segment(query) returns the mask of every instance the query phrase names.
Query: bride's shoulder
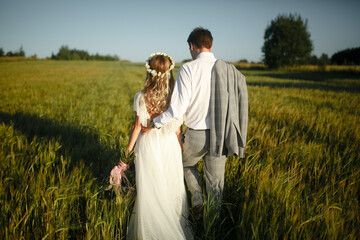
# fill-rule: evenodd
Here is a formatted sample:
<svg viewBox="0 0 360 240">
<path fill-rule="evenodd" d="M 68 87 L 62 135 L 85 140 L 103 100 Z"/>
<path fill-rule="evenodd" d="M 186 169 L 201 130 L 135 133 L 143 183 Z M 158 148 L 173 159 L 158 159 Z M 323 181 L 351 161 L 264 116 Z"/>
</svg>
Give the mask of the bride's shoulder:
<svg viewBox="0 0 360 240">
<path fill-rule="evenodd" d="M 134 102 L 136 102 L 140 101 L 143 97 L 143 94 L 141 89 L 140 91 L 135 94 L 134 98 Z"/>
<path fill-rule="evenodd" d="M 142 91 L 140 91 L 136 93 L 134 97 L 134 110 L 136 111 L 140 111 L 138 110 L 144 109 L 145 105 L 144 98 Z"/>
<path fill-rule="evenodd" d="M 141 90 L 137 92 L 134 97 L 135 99 L 140 97 L 142 94 L 142 90 Z"/>
</svg>

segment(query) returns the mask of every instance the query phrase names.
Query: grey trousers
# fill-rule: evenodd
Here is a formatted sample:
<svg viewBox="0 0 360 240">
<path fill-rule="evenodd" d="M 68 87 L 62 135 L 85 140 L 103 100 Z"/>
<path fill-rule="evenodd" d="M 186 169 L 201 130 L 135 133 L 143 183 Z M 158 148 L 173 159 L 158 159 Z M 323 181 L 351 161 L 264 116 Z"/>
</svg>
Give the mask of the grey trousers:
<svg viewBox="0 0 360 240">
<path fill-rule="evenodd" d="M 210 143 L 210 130 L 200 131 L 193 130 L 188 128 L 185 131 L 183 135 L 183 159 L 184 175 L 187 187 L 191 194 L 191 201 L 193 207 L 203 204 L 204 201 L 199 178 L 199 173 L 197 169 L 198 163 L 203 158 L 203 163 L 205 179 L 206 189 L 208 199 L 217 201 L 221 200 L 224 184 L 224 179 L 226 156 L 216 157 L 212 157 L 208 155 Z"/>
</svg>

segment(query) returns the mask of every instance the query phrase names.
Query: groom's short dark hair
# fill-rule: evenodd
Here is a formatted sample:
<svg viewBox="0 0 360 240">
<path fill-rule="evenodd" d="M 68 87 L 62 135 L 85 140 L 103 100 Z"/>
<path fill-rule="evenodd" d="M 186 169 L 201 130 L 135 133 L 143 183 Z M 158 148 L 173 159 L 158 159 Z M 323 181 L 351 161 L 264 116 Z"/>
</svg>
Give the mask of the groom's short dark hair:
<svg viewBox="0 0 360 240">
<path fill-rule="evenodd" d="M 205 48 L 210 49 L 212 46 L 213 38 L 210 31 L 201 27 L 197 27 L 191 32 L 187 40 L 188 44 L 192 43 L 194 45 L 198 48 Z"/>
</svg>

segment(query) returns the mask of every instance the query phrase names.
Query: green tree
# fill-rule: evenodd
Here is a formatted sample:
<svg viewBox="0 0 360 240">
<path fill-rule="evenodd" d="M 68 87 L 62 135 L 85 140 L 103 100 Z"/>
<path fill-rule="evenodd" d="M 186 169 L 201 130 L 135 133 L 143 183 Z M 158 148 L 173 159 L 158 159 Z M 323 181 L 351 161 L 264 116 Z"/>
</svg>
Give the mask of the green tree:
<svg viewBox="0 0 360 240">
<path fill-rule="evenodd" d="M 261 51 L 264 53 L 264 63 L 271 68 L 275 68 L 283 66 L 305 64 L 311 57 L 311 53 L 313 49 L 312 41 L 310 39 L 310 34 L 307 29 L 307 20 L 303 20 L 299 15 L 288 14 L 290 15 L 280 15 L 274 20 L 272 20 L 265 30 L 264 39 L 264 44 Z"/>
<path fill-rule="evenodd" d="M 25 57 L 25 51 L 24 51 L 22 46 L 21 46 L 18 51 L 17 54 L 17 56 L 20 56 Z"/>
<path fill-rule="evenodd" d="M 318 59 L 316 55 L 312 55 L 308 60 L 308 64 L 314 65 L 318 65 L 319 60 Z"/>
<path fill-rule="evenodd" d="M 12 51 L 8 51 L 6 54 L 6 56 L 11 56 L 9 57 L 16 56 Z"/>
<path fill-rule="evenodd" d="M 68 47 L 69 46 L 61 46 L 57 55 L 57 59 L 62 60 L 71 60 L 72 58 L 71 53 Z"/>
<path fill-rule="evenodd" d="M 4 50 L 1 48 L 0 49 L 0 57 L 4 56 L 5 54 Z"/>
<path fill-rule="evenodd" d="M 323 66 L 328 65 L 330 64 L 330 60 L 327 54 L 323 53 L 320 57 L 318 61 L 318 65 L 319 65 Z"/>
</svg>

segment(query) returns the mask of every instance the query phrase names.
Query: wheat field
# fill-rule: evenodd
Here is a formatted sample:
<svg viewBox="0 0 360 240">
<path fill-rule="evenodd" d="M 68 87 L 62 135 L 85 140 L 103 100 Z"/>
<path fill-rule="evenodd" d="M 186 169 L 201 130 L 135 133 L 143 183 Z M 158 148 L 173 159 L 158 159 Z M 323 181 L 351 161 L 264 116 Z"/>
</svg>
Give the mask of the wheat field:
<svg viewBox="0 0 360 240">
<path fill-rule="evenodd" d="M 145 71 L 142 63 L 82 61 L 20 61 L 16 62 L 0 62 L 0 239 L 125 239 L 127 226 L 136 193 L 133 189 L 117 195 L 107 189 L 110 170 L 119 160 L 121 149 L 127 146 L 128 137 L 133 118 L 133 97 L 142 87 L 145 76 Z M 268 71 L 262 67 L 238 68 L 246 76 L 249 96 L 249 118 L 248 139 L 245 159 L 227 158 L 221 222 L 216 225 L 211 217 L 211 208 L 207 208 L 203 222 L 191 222 L 196 239 L 358 239 L 360 235 L 360 177 L 360 108 L 360 75 L 357 68 L 348 71 L 344 68 L 320 70 L 294 69 Z M 135 183 L 134 165 L 128 172 L 131 183 Z"/>
</svg>

